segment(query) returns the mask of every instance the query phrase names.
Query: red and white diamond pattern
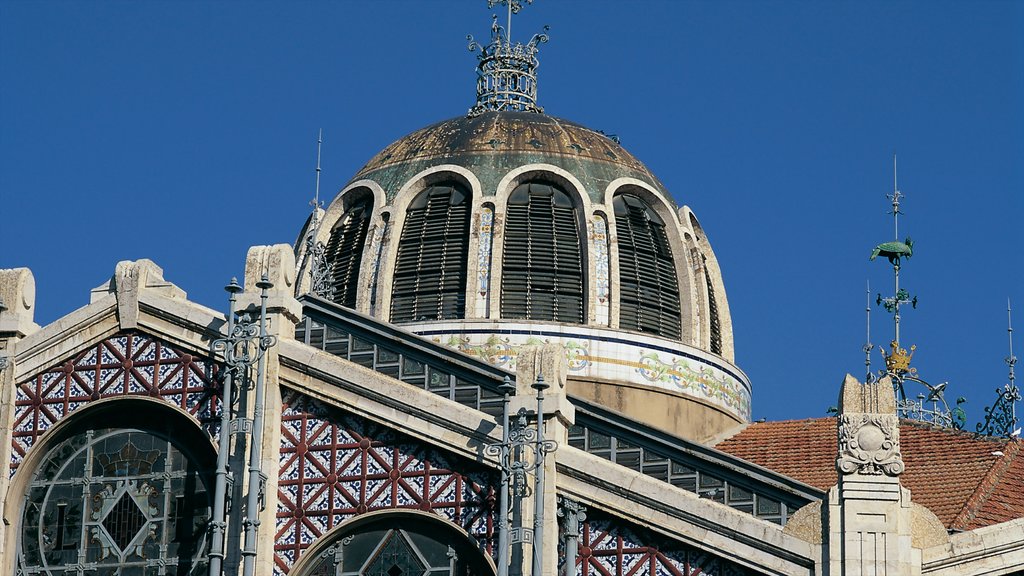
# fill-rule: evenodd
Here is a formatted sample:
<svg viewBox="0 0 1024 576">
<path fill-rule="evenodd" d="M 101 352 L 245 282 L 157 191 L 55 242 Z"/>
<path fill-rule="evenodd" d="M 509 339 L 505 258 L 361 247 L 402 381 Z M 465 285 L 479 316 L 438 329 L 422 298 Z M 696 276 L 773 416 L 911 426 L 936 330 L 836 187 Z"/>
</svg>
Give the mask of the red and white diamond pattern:
<svg viewBox="0 0 1024 576">
<path fill-rule="evenodd" d="M 282 413 L 275 566 L 275 573 L 286 574 L 302 552 L 317 538 L 349 517 L 370 511 L 386 509 L 415 509 L 436 513 L 461 526 L 490 551 L 494 534 L 493 510 L 496 480 L 493 473 L 472 464 L 460 462 L 387 429 L 329 408 L 322 403 L 292 391 L 286 391 Z"/>
<path fill-rule="evenodd" d="M 135 332 L 119 334 L 90 347 L 76 356 L 18 385 L 15 400 L 15 415 L 12 437 L 13 453 L 9 471 L 12 475 L 39 437 L 56 423 L 82 406 L 99 399 L 123 396 L 148 396 L 161 399 L 194 415 L 202 422 L 215 422 L 213 411 L 220 408 L 208 360 L 181 351 L 159 340 Z M 211 425 L 206 430 L 215 432 Z"/>
<path fill-rule="evenodd" d="M 607 520 L 594 520 L 583 523 L 578 556 L 579 573 L 583 576 L 730 576 L 748 574 L 742 568 L 705 552 L 668 541 L 662 542 L 660 546 L 651 544 L 652 537 L 642 538 L 633 532 Z"/>
</svg>

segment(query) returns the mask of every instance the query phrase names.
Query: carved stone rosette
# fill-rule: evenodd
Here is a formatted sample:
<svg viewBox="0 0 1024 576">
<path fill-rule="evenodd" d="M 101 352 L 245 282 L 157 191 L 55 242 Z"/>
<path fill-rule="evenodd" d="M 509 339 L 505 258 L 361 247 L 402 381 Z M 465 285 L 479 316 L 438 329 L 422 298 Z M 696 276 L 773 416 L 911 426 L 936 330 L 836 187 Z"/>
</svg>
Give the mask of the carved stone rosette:
<svg viewBox="0 0 1024 576">
<path fill-rule="evenodd" d="M 839 455 L 836 462 L 837 468 L 844 474 L 858 473 L 868 475 L 880 475 L 897 476 L 903 472 L 904 466 L 900 452 L 898 419 L 895 415 L 854 413 L 841 415 L 838 429 Z"/>
</svg>

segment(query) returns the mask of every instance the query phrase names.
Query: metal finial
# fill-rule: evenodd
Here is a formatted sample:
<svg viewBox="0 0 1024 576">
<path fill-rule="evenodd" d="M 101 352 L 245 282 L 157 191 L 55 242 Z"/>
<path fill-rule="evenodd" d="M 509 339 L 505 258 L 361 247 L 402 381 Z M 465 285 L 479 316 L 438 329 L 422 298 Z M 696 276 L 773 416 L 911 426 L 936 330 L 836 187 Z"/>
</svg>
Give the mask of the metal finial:
<svg viewBox="0 0 1024 576">
<path fill-rule="evenodd" d="M 491 40 L 485 45 L 480 45 L 471 34 L 467 36 L 469 51 L 474 52 L 479 51 L 477 71 L 477 91 L 476 102 L 467 115 L 474 117 L 488 111 L 510 111 L 543 113 L 543 108 L 537 105 L 537 70 L 539 63 L 537 59 L 538 45 L 548 41 L 547 31 L 549 27 L 545 26 L 542 33 L 536 34 L 525 44 L 512 42 L 511 29 L 512 15 L 520 11 L 524 1 L 529 5 L 534 0 L 488 0 L 488 9 L 502 4 L 508 7 L 507 24 L 504 28 L 498 24 L 498 15 L 492 15 Z"/>
<path fill-rule="evenodd" d="M 534 389 L 541 393 L 551 387 L 549 384 L 545 382 L 543 375 L 538 375 L 536 381 L 530 386 Z"/>
<path fill-rule="evenodd" d="M 499 385 L 499 389 L 502 393 L 510 396 L 515 395 L 516 387 L 511 381 L 510 377 L 505 376 L 503 383 Z"/>
<path fill-rule="evenodd" d="M 244 289 L 238 284 L 236 276 L 232 278 L 229 284 L 225 286 L 225 290 L 231 294 L 235 294 L 240 292 Z"/>
<path fill-rule="evenodd" d="M 871 307 L 870 280 L 868 280 L 866 286 L 866 340 L 863 349 L 865 355 L 866 377 L 866 382 L 871 382 L 873 378 L 871 367 L 871 353 L 874 347 L 871 341 L 871 328 L 870 317 Z"/>
<path fill-rule="evenodd" d="M 1008 388 L 1016 391 L 1015 380 L 1015 366 L 1017 359 L 1013 352 L 1013 343 L 1012 336 L 1013 332 L 1012 323 L 1012 309 L 1010 300 L 1008 297 L 1007 304 L 1008 326 L 1007 330 L 1008 334 L 1009 355 L 1004 359 L 1008 367 Z M 1016 422 L 1016 415 L 1015 410 L 1016 402 L 1020 397 L 1019 391 L 1015 396 L 1015 400 L 1011 401 L 1011 417 Z"/>
<path fill-rule="evenodd" d="M 1016 403 L 1022 400 L 1020 391 L 1015 384 L 1015 366 L 1017 359 L 1013 354 L 1012 339 L 1012 310 L 1009 298 L 1007 303 L 1009 355 L 1005 359 L 1008 369 L 1008 383 L 1001 387 L 996 389 L 997 397 L 992 406 L 984 408 L 985 416 L 983 421 L 977 425 L 976 429 L 978 433 L 996 436 L 1005 436 L 1012 437 L 1020 435 L 1020 428 L 1015 428 L 1018 421 L 1016 414 Z"/>
<path fill-rule="evenodd" d="M 321 169 L 322 128 L 318 131 L 315 188 L 314 198 L 310 203 L 312 207 L 312 212 L 305 240 L 305 250 L 303 267 L 309 270 L 310 278 L 309 291 L 318 296 L 329 298 L 331 289 L 326 251 L 326 245 L 318 240 L 322 223 L 320 212 L 322 205 L 319 196 Z"/>
<path fill-rule="evenodd" d="M 256 283 L 256 287 L 262 290 L 267 290 L 273 288 L 274 284 L 268 280 L 270 279 L 265 271 L 261 276 L 261 280 Z"/>
</svg>

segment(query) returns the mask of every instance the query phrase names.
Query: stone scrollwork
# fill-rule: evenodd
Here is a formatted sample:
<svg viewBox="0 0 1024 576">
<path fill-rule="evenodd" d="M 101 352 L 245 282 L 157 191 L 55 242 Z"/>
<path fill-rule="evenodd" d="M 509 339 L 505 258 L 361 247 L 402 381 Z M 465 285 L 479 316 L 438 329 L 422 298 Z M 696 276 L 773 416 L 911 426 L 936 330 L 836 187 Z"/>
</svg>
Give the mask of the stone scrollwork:
<svg viewBox="0 0 1024 576">
<path fill-rule="evenodd" d="M 897 476 L 903 472 L 904 465 L 900 451 L 898 422 L 895 415 L 877 414 L 854 414 L 841 414 L 838 432 L 839 454 L 836 463 L 839 470 L 845 474 L 858 473 L 868 475 L 880 475 Z"/>
</svg>

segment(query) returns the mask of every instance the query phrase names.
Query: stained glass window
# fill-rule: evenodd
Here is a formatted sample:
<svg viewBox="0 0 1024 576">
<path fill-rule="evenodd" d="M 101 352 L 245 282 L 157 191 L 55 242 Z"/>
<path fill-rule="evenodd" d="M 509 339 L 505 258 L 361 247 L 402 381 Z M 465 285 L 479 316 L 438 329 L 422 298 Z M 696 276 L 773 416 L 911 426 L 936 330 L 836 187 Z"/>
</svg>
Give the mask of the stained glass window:
<svg viewBox="0 0 1024 576">
<path fill-rule="evenodd" d="M 452 576 L 470 574 L 480 575 L 493 574 L 493 570 L 473 542 L 464 535 L 436 520 L 428 520 L 405 514 L 395 514 L 382 517 L 335 536 L 331 545 L 322 549 L 300 574 L 308 576 Z"/>
<path fill-rule="evenodd" d="M 203 574 L 206 570 L 206 534 L 210 505 L 206 471 L 170 438 L 135 429 L 94 429 L 84 431 L 65 439 L 49 451 L 31 479 L 23 508 L 19 544 L 18 574 L 71 575 L 101 574 L 115 576 L 176 574 L 183 575 Z"/>
</svg>

